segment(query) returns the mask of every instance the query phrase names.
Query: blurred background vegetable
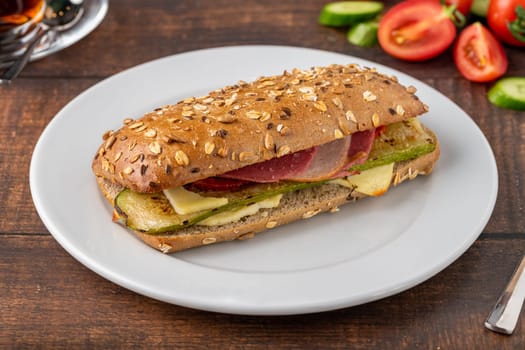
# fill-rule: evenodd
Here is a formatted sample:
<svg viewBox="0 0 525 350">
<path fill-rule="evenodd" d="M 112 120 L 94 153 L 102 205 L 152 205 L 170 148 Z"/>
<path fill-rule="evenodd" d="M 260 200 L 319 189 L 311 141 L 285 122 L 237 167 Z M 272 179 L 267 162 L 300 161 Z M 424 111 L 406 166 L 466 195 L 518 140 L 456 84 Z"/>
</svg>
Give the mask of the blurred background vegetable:
<svg viewBox="0 0 525 350">
<path fill-rule="evenodd" d="M 379 23 L 376 19 L 371 21 L 363 22 L 351 27 L 347 33 L 347 40 L 351 43 L 358 46 L 366 47 L 370 47 L 375 46 L 378 42 L 377 35 Z"/>
<path fill-rule="evenodd" d="M 439 1 L 429 0 L 413 0 L 399 3 L 388 10 L 382 18 L 379 24 L 378 35 L 378 39 L 381 46 L 387 53 L 397 58 L 409 61 L 423 61 L 435 57 L 445 51 L 453 43 L 456 33 L 456 27 Z"/>
<path fill-rule="evenodd" d="M 506 72 L 508 64 L 506 53 L 501 45 L 490 31 L 479 22 L 475 22 L 463 30 L 460 34 L 454 48 L 454 59 L 457 67 L 461 74 L 469 80 L 477 82 L 485 82 L 492 81 L 500 77 Z"/>
<path fill-rule="evenodd" d="M 328 3 L 323 7 L 319 17 L 319 23 L 328 26 L 349 27 L 346 37 L 349 43 L 363 47 L 371 47 L 378 44 L 387 54 L 402 60 L 414 62 L 430 60 L 440 55 L 452 47 L 453 58 L 458 71 L 468 80 L 481 83 L 494 81 L 504 76 L 508 67 L 508 60 L 503 44 L 525 48 L 525 0 L 407 0 L 394 5 L 385 12 L 383 4 L 377 1 L 341 1 Z M 500 79 L 490 90 L 488 96 L 490 101 L 498 107 L 525 110 L 525 76 Z M 470 25 L 464 26 L 470 20 Z"/>
<path fill-rule="evenodd" d="M 325 5 L 322 9 L 318 20 L 320 24 L 328 26 L 334 26 L 338 27 L 343 26 L 349 26 L 375 18 L 382 11 L 384 6 L 383 3 L 375 1 L 340 1 L 336 2 L 332 2 Z"/>
<path fill-rule="evenodd" d="M 488 92 L 489 101 L 499 107 L 517 110 L 525 110 L 525 77 L 507 77 L 499 80 Z"/>
<path fill-rule="evenodd" d="M 488 24 L 498 38 L 507 44 L 517 46 L 525 46 L 525 0 L 491 0 L 489 4 L 487 15 L 487 20 Z"/>
<path fill-rule="evenodd" d="M 474 0 L 472 5 L 471 8 L 471 13 L 479 17 L 483 17 L 483 18 L 487 16 L 487 13 L 489 4 L 489 0 Z"/>
</svg>

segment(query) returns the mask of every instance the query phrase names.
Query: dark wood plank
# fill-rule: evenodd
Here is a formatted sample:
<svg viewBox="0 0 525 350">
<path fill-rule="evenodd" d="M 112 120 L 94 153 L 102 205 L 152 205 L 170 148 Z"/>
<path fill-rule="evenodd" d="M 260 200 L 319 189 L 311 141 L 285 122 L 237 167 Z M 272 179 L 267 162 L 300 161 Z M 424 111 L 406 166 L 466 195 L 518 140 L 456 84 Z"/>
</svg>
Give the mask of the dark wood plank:
<svg viewBox="0 0 525 350">
<path fill-rule="evenodd" d="M 3 294 L 0 303 L 0 348 L 40 346 L 58 348 L 74 348 L 85 346 L 100 348 L 156 345 L 165 347 L 176 346 L 191 348 L 199 348 L 206 343 L 218 348 L 234 348 L 253 349 L 262 347 L 277 348 L 335 348 L 458 349 L 469 343 L 469 348 L 486 349 L 516 349 L 525 342 L 525 318 L 521 318 L 513 337 L 498 335 L 484 329 L 483 322 L 513 270 L 525 241 L 525 237 L 509 239 L 481 239 L 462 257 L 442 272 L 421 285 L 395 296 L 368 304 L 336 311 L 309 315 L 277 317 L 257 317 L 226 315 L 193 310 L 160 302 L 136 294 L 103 279 L 76 262 L 48 236 L 0 236 L 0 290 Z"/>
<path fill-rule="evenodd" d="M 64 105 L 82 91 L 93 84 L 96 80 L 62 80 L 58 79 L 43 83 L 39 80 L 27 79 L 20 79 L 10 86 L 0 86 L 0 141 L 0 172 L 1 176 L 0 191 L 0 233 L 42 233 L 47 232 L 37 215 L 31 199 L 29 187 L 29 167 L 33 149 L 41 133 L 47 124 Z"/>
<path fill-rule="evenodd" d="M 159 0 L 147 2 L 140 0 L 112 0 L 107 16 L 101 25 L 88 37 L 68 49 L 33 64 L 24 71 L 23 76 L 41 76 L 45 77 L 62 76 L 105 77 L 140 63 L 157 58 L 191 50 L 232 45 L 264 44 L 309 47 L 338 52 L 376 61 L 411 74 L 420 79 L 433 78 L 460 78 L 454 66 L 451 50 L 437 58 L 423 63 L 408 63 L 390 57 L 379 48 L 362 48 L 351 45 L 346 41 L 346 30 L 320 26 L 317 22 L 318 13 L 326 1 L 281 1 L 263 2 L 255 0 L 181 1 Z M 510 59 L 509 73 L 517 74 L 524 71 L 519 49 L 508 48 Z M 385 5 L 390 6 L 395 2 L 387 1 Z"/>
</svg>

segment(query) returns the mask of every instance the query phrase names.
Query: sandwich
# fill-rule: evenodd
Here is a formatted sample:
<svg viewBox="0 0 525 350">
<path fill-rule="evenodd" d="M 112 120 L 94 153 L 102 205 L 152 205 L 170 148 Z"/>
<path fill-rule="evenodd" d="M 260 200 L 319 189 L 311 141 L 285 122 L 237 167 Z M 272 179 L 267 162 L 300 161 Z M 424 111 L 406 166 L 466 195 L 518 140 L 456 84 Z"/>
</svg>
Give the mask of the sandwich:
<svg viewBox="0 0 525 350">
<path fill-rule="evenodd" d="M 166 253 L 232 240 L 252 238 L 256 233 L 325 212 L 335 213 L 341 205 L 365 197 L 382 195 L 391 187 L 421 175 L 430 174 L 439 156 L 439 144 L 436 135 L 417 118 L 429 109 L 417 96 L 414 86 L 402 86 L 394 76 L 382 74 L 373 69 L 350 64 L 284 71 L 281 75 L 260 77 L 252 82 L 240 81 L 236 84 L 215 90 L 204 96 L 187 98 L 177 103 L 158 108 L 137 119 L 126 118 L 119 130 L 106 132 L 91 165 L 100 189 L 113 208 L 113 220 L 122 224 L 150 246 Z"/>
</svg>

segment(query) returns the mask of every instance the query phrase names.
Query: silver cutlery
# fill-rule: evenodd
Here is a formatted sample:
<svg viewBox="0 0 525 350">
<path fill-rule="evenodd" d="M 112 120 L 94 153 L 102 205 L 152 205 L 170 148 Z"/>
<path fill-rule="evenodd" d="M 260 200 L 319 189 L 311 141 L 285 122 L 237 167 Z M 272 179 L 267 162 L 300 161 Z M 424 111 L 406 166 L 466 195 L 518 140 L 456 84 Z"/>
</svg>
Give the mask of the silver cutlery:
<svg viewBox="0 0 525 350">
<path fill-rule="evenodd" d="M 53 0 L 48 2 L 43 21 L 38 24 L 38 32 L 27 45 L 22 54 L 15 54 L 16 59 L 10 67 L 0 78 L 0 83 L 10 82 L 17 77 L 29 61 L 34 50 L 46 34 L 56 33 L 67 30 L 74 26 L 81 19 L 84 9 L 82 0 L 71 1 L 67 0 Z"/>
<path fill-rule="evenodd" d="M 519 317 L 525 297 L 525 255 L 524 255 L 507 285 L 485 322 L 485 327 L 493 331 L 509 335 L 513 333 Z"/>
</svg>

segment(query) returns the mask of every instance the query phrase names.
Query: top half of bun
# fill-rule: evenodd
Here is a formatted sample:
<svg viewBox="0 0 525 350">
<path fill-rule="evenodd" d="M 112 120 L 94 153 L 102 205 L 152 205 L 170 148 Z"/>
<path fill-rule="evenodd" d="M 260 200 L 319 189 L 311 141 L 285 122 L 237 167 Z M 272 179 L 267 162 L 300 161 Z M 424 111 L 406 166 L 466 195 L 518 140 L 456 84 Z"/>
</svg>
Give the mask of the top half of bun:
<svg viewBox="0 0 525 350">
<path fill-rule="evenodd" d="M 106 132 L 93 162 L 93 169 L 96 175 L 125 187 L 141 192 L 154 192 L 167 188 L 174 187 L 283 155 L 329 142 L 361 130 L 365 130 L 414 117 L 426 112 L 427 108 L 416 96 L 414 87 L 405 87 L 398 83 L 396 78 L 353 65 L 333 65 L 326 67 L 317 67 L 306 70 L 295 69 L 277 76 L 262 77 L 250 83 L 243 82 L 213 91 L 206 96 L 189 98 L 175 104 L 156 109 L 137 120 L 127 119 L 119 130 Z"/>
</svg>

